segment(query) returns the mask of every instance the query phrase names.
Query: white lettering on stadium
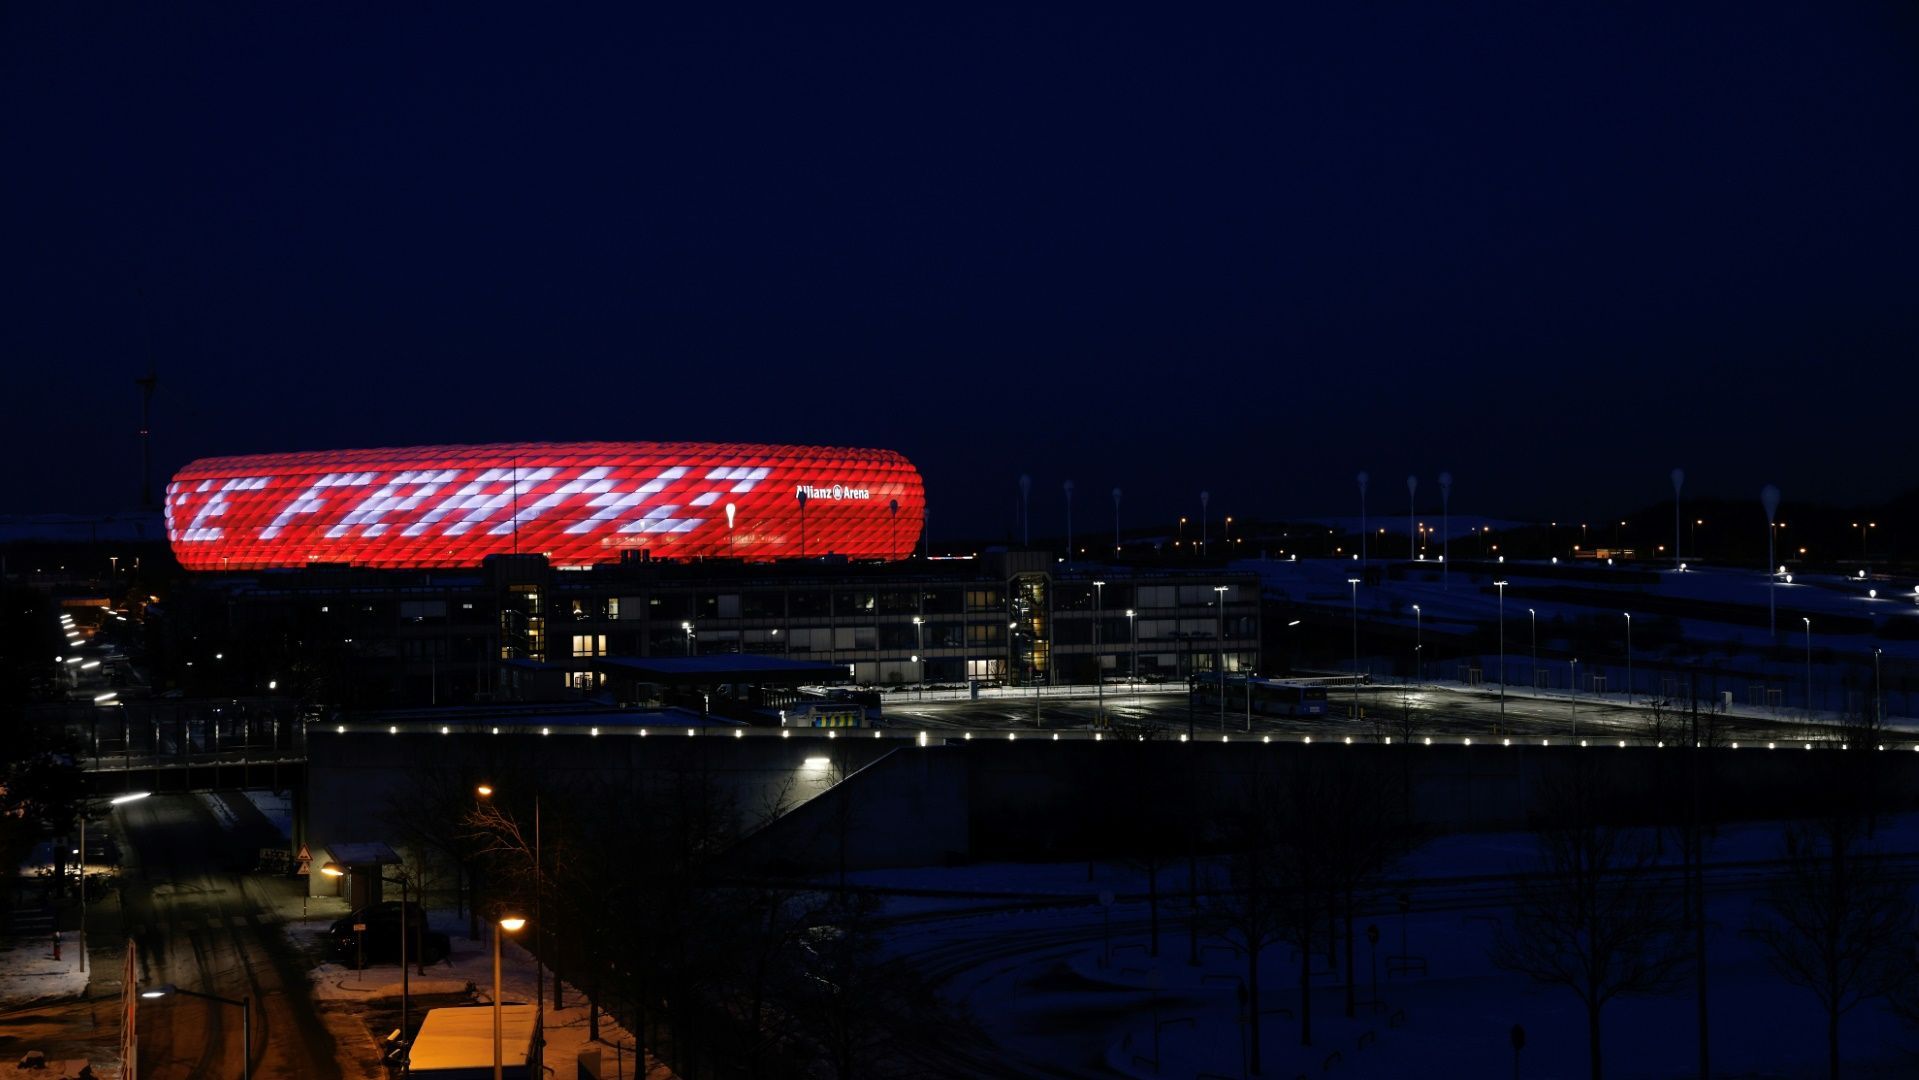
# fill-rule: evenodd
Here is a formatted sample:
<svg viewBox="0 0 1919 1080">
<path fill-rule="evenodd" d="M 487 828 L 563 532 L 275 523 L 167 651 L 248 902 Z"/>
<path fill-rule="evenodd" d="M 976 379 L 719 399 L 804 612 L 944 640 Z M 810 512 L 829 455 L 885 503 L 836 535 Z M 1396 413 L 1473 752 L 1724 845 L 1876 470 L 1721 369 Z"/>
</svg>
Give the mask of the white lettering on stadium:
<svg viewBox="0 0 1919 1080">
<path fill-rule="evenodd" d="M 871 496 L 870 489 L 849 487 L 839 484 L 835 484 L 829 487 L 818 487 L 800 483 L 796 488 L 796 498 L 803 496 L 807 499 L 846 500 L 869 500 Z"/>
</svg>

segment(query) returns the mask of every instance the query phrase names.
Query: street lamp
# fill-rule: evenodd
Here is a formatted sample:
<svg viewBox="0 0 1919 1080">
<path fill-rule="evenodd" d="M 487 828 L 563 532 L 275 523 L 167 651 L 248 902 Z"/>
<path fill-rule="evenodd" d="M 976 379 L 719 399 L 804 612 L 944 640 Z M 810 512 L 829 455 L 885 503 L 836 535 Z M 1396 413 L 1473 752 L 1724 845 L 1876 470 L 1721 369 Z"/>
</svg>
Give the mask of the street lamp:
<svg viewBox="0 0 1919 1080">
<path fill-rule="evenodd" d="M 541 798 L 537 788 L 534 792 L 535 820 L 533 855 L 532 859 L 535 878 L 534 921 L 541 922 L 540 913 L 543 888 L 543 862 L 541 856 Z M 542 1033 L 540 1037 L 544 1038 L 543 1014 L 544 1006 L 544 971 L 546 955 L 543 945 L 544 925 L 536 926 L 535 952 L 536 956 L 536 1030 Z M 482 783 L 476 790 L 480 798 L 490 798 L 496 789 Z M 556 1008 L 558 1008 L 559 987 L 556 979 Z"/>
<path fill-rule="evenodd" d="M 1852 527 L 1861 531 L 1862 549 L 1862 561 L 1869 559 L 1867 540 L 1869 529 L 1876 528 L 1876 522 L 1853 522 Z"/>
<path fill-rule="evenodd" d="M 1500 689 L 1500 711 L 1503 724 L 1506 678 L 1504 667 L 1504 632 L 1503 605 L 1504 589 L 1508 583 L 1505 579 L 1492 582 L 1499 590 L 1498 616 L 1499 622 L 1499 632 L 1498 636 L 1500 655 L 1499 669 Z"/>
<path fill-rule="evenodd" d="M 250 995 L 236 1000 L 179 987 L 173 984 L 164 984 L 141 991 L 141 997 L 150 1000 L 165 998 L 177 994 L 211 1001 L 240 1008 L 243 1014 L 242 1045 L 242 1080 L 251 1080 L 251 1049 L 250 1026 L 251 1016 Z"/>
<path fill-rule="evenodd" d="M 83 803 L 79 816 L 79 864 L 80 878 L 79 885 L 80 919 L 78 934 L 79 958 L 79 971 L 86 973 L 88 959 L 86 933 L 87 899 L 86 810 Z M 142 791 L 125 794 L 108 799 L 109 805 L 115 807 L 146 798 L 151 793 Z"/>
<path fill-rule="evenodd" d="M 1577 678 L 1577 658 L 1573 658 L 1569 663 L 1571 691 L 1571 736 L 1577 738 L 1577 693 L 1578 689 Z"/>
<path fill-rule="evenodd" d="M 1359 697 L 1358 693 L 1359 673 L 1359 658 L 1357 640 L 1357 610 L 1356 599 L 1357 587 L 1360 582 L 1360 578 L 1350 578 L 1346 580 L 1351 588 L 1353 672 L 1353 689 L 1352 718 L 1357 720 L 1359 713 Z"/>
<path fill-rule="evenodd" d="M 493 1080 L 503 1080 L 503 1031 L 502 1010 L 501 933 L 515 933 L 525 926 L 526 919 L 518 916 L 507 916 L 499 919 L 493 938 L 492 958 L 493 988 L 492 998 L 493 1042 Z"/>
<path fill-rule="evenodd" d="M 1128 608 L 1125 613 L 1129 621 L 1130 652 L 1129 657 L 1129 678 L 1128 682 L 1129 694 L 1136 698 L 1137 650 L 1137 634 L 1136 609 Z"/>
<path fill-rule="evenodd" d="M 1810 617 L 1802 617 L 1805 630 L 1807 698 L 1806 714 L 1808 725 L 1811 721 L 1813 708 L 1813 693 L 1811 653 Z"/>
<path fill-rule="evenodd" d="M 689 657 L 693 655 L 694 643 L 694 629 L 691 621 L 683 621 L 681 627 L 685 634 L 686 654 Z"/>
<path fill-rule="evenodd" d="M 1223 610 L 1228 586 L 1221 585 L 1213 587 L 1216 594 L 1216 650 L 1215 675 L 1218 692 L 1220 730 L 1225 731 L 1224 709 L 1226 689 L 1223 652 Z"/>
<path fill-rule="evenodd" d="M 1537 626 L 1536 609 L 1529 606 L 1528 610 L 1531 623 L 1531 656 L 1533 676 L 1537 697 L 1538 683 L 1537 675 L 1538 667 L 1537 642 Z"/>
<path fill-rule="evenodd" d="M 1626 654 L 1628 677 L 1626 688 L 1626 704 L 1631 704 L 1634 687 L 1632 666 L 1633 655 L 1631 635 L 1632 629 L 1632 614 L 1628 612 L 1623 612 L 1626 622 Z"/>
<path fill-rule="evenodd" d="M 1421 605 L 1413 604 L 1412 609 L 1415 615 L 1416 629 L 1415 663 L 1416 671 L 1415 681 L 1423 684 L 1423 620 Z"/>
<path fill-rule="evenodd" d="M 1101 634 L 1101 623 L 1103 619 L 1103 586 L 1107 583 L 1102 580 L 1094 580 L 1096 592 L 1095 621 L 1093 627 L 1093 635 L 1097 705 L 1096 723 L 1104 723 L 1102 655 L 1100 654 Z"/>
<path fill-rule="evenodd" d="M 915 615 L 912 620 L 916 633 L 916 644 L 919 651 L 913 658 L 918 666 L 919 700 L 924 700 L 925 680 L 925 662 L 923 658 L 925 654 L 923 635 L 923 617 Z"/>
</svg>

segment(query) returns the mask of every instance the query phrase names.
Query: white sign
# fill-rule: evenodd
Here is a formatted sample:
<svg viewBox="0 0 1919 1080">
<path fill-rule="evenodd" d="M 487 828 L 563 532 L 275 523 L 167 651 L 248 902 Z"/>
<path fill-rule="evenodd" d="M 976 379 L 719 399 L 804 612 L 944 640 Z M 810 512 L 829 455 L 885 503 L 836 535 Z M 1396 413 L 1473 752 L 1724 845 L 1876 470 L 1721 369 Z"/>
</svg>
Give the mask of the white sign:
<svg viewBox="0 0 1919 1080">
<path fill-rule="evenodd" d="M 871 498 L 871 489 L 849 487 L 839 484 L 835 484 L 828 487 L 820 487 L 804 484 L 796 485 L 796 498 L 803 496 L 808 500 L 823 499 L 839 501 L 848 500 L 867 500 Z"/>
</svg>

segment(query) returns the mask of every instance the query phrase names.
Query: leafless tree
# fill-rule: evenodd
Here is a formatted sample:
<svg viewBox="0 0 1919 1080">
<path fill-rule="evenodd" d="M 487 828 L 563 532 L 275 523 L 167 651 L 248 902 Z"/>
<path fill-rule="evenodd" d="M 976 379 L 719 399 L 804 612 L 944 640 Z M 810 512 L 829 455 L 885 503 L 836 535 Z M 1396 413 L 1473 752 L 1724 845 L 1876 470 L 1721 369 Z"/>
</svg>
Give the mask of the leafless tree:
<svg viewBox="0 0 1919 1080">
<path fill-rule="evenodd" d="M 1571 990 L 1587 1009 L 1590 1075 L 1595 1080 L 1602 1076 L 1602 1013 L 1606 1004 L 1620 995 L 1661 992 L 1671 987 L 1687 954 L 1680 933 L 1680 904 L 1649 876 L 1656 860 L 1651 837 L 1607 824 L 1602 818 L 1600 785 L 1593 769 L 1582 763 L 1552 790 L 1536 830 L 1539 856 L 1536 872 L 1520 878 L 1512 922 L 1494 940 L 1491 959 L 1501 967 Z"/>
<path fill-rule="evenodd" d="M 1258 775 L 1249 784 L 1245 793 L 1214 820 L 1214 841 L 1226 854 L 1202 906 L 1202 919 L 1210 933 L 1231 945 L 1246 960 L 1245 997 L 1250 1072 L 1261 1072 L 1261 991 L 1258 968 L 1265 948 L 1288 940 L 1296 929 L 1297 911 L 1288 905 L 1288 891 L 1295 883 L 1287 878 L 1289 839 L 1283 832 L 1288 794 L 1277 777 Z"/>
<path fill-rule="evenodd" d="M 1784 868 L 1760 901 L 1750 933 L 1763 944 L 1773 967 L 1788 981 L 1813 993 L 1826 1016 L 1829 1075 L 1836 1079 L 1840 1073 L 1840 1026 L 1843 1016 L 1865 1000 L 1895 992 L 1910 975 L 1910 966 L 1901 950 L 1913 926 L 1913 908 L 1904 886 L 1887 871 L 1881 854 L 1865 839 L 1863 823 L 1856 816 L 1841 814 L 1789 825 L 1784 832 Z"/>
</svg>

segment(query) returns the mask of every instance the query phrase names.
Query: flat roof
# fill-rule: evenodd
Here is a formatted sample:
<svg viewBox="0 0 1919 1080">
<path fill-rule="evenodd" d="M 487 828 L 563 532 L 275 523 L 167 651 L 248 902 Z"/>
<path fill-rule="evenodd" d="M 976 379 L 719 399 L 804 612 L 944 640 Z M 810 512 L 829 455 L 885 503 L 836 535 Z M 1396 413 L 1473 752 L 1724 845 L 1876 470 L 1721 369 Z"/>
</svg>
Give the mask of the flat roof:
<svg viewBox="0 0 1919 1080">
<path fill-rule="evenodd" d="M 734 682 L 767 682 L 793 685 L 844 678 L 848 673 L 845 664 L 793 660 L 754 654 L 718 654 L 714 655 L 679 657 L 602 657 L 595 660 L 595 666 L 648 681 L 671 684 Z"/>
<path fill-rule="evenodd" d="M 429 1070 L 455 1070 L 486 1069 L 489 1076 L 493 1061 L 493 1008 L 489 1005 L 429 1009 L 409 1051 L 410 1070 L 416 1074 Z M 530 1056 L 535 1035 L 536 1011 L 534 1006 L 521 1004 L 500 1006 L 504 1066 L 525 1068 Z"/>
<path fill-rule="evenodd" d="M 347 866 L 390 865 L 398 864 L 402 861 L 388 844 L 381 842 L 336 842 L 322 845 L 335 861 Z"/>
</svg>

